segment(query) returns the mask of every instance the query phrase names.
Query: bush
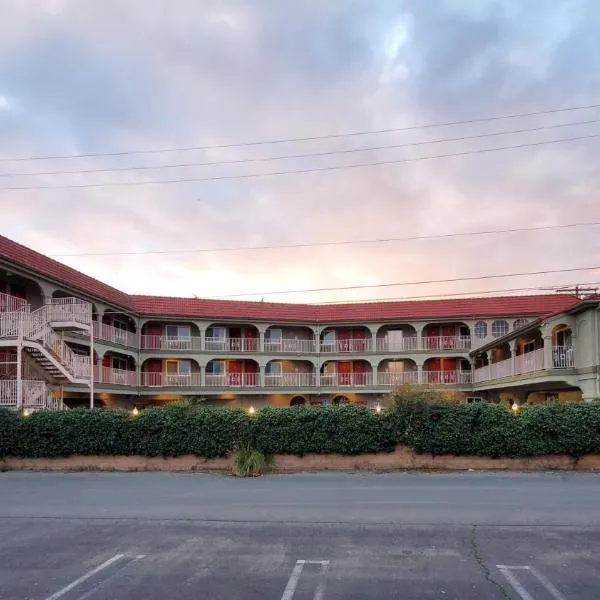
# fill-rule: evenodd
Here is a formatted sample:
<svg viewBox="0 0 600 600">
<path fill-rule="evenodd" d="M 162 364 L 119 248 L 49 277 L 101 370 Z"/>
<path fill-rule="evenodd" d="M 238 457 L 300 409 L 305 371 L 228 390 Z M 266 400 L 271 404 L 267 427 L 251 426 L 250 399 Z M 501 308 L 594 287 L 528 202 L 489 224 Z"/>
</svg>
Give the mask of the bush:
<svg viewBox="0 0 600 600">
<path fill-rule="evenodd" d="M 270 461 L 263 453 L 255 449 L 252 449 L 250 445 L 245 444 L 234 453 L 233 460 L 232 472 L 235 476 L 244 477 L 254 477 L 262 475 L 267 471 Z"/>
<path fill-rule="evenodd" d="M 237 458 L 242 473 L 242 462 L 260 466 L 258 458 L 275 454 L 339 453 L 349 455 L 392 451 L 397 444 L 405 444 L 420 453 L 513 457 L 565 454 L 577 458 L 589 453 L 600 453 L 600 404 L 579 404 L 524 406 L 516 414 L 499 405 L 481 403 L 455 406 L 433 398 L 405 395 L 396 399 L 392 408 L 381 414 L 357 406 L 345 406 L 326 408 L 264 408 L 251 416 L 240 410 L 203 408 L 184 403 L 142 411 L 137 417 L 122 410 L 75 410 L 60 412 L 36 412 L 27 418 L 5 409 L 0 409 L 0 456 L 53 457 L 76 455 L 117 455 L 176 456 L 191 454 L 208 458 L 226 456 L 241 448 L 250 453 Z"/>
</svg>

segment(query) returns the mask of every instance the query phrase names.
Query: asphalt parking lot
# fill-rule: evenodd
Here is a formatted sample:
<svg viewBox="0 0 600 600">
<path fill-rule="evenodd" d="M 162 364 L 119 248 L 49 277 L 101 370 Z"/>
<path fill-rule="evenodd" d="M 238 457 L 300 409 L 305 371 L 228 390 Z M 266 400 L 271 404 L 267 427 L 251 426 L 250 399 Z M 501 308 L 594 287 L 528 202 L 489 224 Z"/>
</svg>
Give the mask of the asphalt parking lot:
<svg viewBox="0 0 600 600">
<path fill-rule="evenodd" d="M 505 475 L 477 474 L 433 475 L 295 475 L 246 480 L 200 475 L 142 474 L 42 474 L 6 473 L 0 475 L 0 599 L 5 600 L 40 600 L 229 599 L 260 600 L 447 599 L 597 600 L 600 593 L 600 477 L 589 475 Z"/>
</svg>

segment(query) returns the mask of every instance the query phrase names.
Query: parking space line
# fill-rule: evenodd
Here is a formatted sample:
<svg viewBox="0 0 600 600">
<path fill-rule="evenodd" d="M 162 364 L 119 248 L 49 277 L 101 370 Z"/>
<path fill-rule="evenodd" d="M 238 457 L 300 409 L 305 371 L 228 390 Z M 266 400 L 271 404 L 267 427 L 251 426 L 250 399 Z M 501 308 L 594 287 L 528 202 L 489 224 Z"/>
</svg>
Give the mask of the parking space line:
<svg viewBox="0 0 600 600">
<path fill-rule="evenodd" d="M 515 590 L 521 596 L 522 600 L 535 600 L 532 595 L 528 592 L 515 576 L 512 571 L 528 571 L 535 577 L 552 596 L 556 600 L 567 600 L 556 587 L 541 573 L 534 567 L 527 565 L 517 566 L 497 565 L 497 567 Z"/>
<path fill-rule="evenodd" d="M 125 557 L 125 554 L 116 554 L 105 562 L 91 570 L 50 596 L 45 599 L 47 600 L 56 600 L 93 576 Z"/>
<path fill-rule="evenodd" d="M 324 576 L 329 566 L 329 561 L 319 560 L 297 560 L 283 593 L 281 600 L 292 600 L 301 575 L 306 564 L 315 565 L 319 565 L 321 568 L 321 578 L 316 588 L 313 600 L 323 600 L 325 589 L 325 581 Z"/>
<path fill-rule="evenodd" d="M 110 575 L 104 579 L 98 582 L 82 595 L 77 598 L 77 600 L 85 600 L 91 596 L 97 591 L 116 578 L 123 570 L 141 559 L 145 558 L 145 555 L 134 555 L 130 556 L 131 560 L 125 564 L 120 566 L 117 570 Z"/>
</svg>

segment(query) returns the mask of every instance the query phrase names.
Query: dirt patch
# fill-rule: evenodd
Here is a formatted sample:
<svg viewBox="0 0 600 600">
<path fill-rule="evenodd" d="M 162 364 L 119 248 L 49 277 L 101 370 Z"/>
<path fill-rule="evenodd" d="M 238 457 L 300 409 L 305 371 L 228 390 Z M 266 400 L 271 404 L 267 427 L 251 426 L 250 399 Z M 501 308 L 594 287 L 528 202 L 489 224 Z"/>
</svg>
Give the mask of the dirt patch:
<svg viewBox="0 0 600 600">
<path fill-rule="evenodd" d="M 559 470 L 564 471 L 600 471 L 600 455 L 587 455 L 578 461 L 565 455 L 524 458 L 491 458 L 487 457 L 417 454 L 406 447 L 398 446 L 393 453 L 365 454 L 356 456 L 311 454 L 301 457 L 286 455 L 278 455 L 273 458 L 272 471 L 282 473 L 289 473 L 305 471 L 347 471 L 364 470 L 368 471 L 421 470 L 446 471 L 472 470 L 504 470 L 527 471 Z M 118 471 L 129 472 L 140 471 L 231 472 L 231 457 L 206 459 L 191 455 L 170 458 L 135 456 L 75 456 L 63 458 L 7 458 L 0 462 L 0 470 L 65 471 Z"/>
</svg>

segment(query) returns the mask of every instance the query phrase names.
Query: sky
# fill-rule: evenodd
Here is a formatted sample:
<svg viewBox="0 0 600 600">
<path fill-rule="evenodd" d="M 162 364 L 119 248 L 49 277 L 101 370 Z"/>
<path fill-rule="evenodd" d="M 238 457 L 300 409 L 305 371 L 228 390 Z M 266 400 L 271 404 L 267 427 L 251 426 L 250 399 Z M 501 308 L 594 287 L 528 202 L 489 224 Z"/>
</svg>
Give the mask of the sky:
<svg viewBox="0 0 600 600">
<path fill-rule="evenodd" d="M 600 270 L 413 285 L 392 284 L 600 266 L 600 225 L 487 235 L 261 250 L 202 252 L 196 250 L 354 241 L 600 222 L 600 137 L 494 151 L 488 149 L 600 134 L 600 4 L 595 0 L 303 0 L 288 2 L 265 0 L 0 0 L 0 233 L 130 293 L 321 302 L 461 294 L 599 282 Z M 589 108 L 447 126 L 420 126 L 597 105 Z M 157 166 L 230 161 L 226 164 L 149 169 Z M 272 291 L 354 287 L 360 288 L 276 294 Z M 309 173 L 250 176 L 255 174 L 314 169 Z M 106 154 L 117 155 L 51 159 L 39 157 Z M 356 168 L 343 167 L 372 162 L 390 163 Z M 205 180 L 157 184 L 166 179 Z M 253 144 L 309 137 L 322 139 Z M 329 152 L 325 155 L 294 158 L 280 157 Z M 427 160 L 428 155 L 463 154 Z M 388 132 L 346 136 L 340 134 L 380 131 Z"/>
</svg>

